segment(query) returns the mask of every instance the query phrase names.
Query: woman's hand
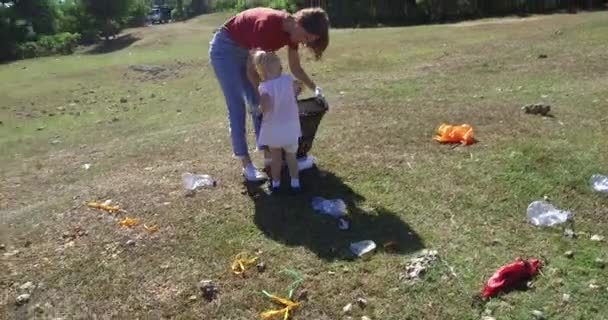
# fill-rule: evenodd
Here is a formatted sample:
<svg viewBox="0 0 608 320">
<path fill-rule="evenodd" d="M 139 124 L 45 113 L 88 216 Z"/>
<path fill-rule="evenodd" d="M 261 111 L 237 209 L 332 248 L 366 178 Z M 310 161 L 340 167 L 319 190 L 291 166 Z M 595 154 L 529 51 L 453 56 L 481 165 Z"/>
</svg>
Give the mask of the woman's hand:
<svg viewBox="0 0 608 320">
<path fill-rule="evenodd" d="M 310 78 L 306 73 L 301 66 L 299 54 L 297 49 L 289 48 L 288 57 L 289 65 L 291 73 L 293 74 L 295 78 L 303 82 L 309 89 L 314 90 L 316 89 L 316 85 Z"/>
</svg>

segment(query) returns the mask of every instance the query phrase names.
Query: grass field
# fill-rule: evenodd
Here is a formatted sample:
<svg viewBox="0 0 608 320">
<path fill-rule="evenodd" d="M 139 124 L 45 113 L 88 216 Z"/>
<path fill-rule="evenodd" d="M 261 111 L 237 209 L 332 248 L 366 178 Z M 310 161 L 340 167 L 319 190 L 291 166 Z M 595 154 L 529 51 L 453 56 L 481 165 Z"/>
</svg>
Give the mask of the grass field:
<svg viewBox="0 0 608 320">
<path fill-rule="evenodd" d="M 121 50 L 29 60 L 0 65 L 0 229 L 0 319 L 259 319 L 259 313 L 274 306 L 260 290 L 283 294 L 291 280 L 280 272 L 288 267 L 302 274 L 308 296 L 293 319 L 476 319 L 489 315 L 498 319 L 533 319 L 532 310 L 540 310 L 550 319 L 608 319 L 608 276 L 595 259 L 608 260 L 607 243 L 590 241 L 591 234 L 608 235 L 608 198 L 592 191 L 587 182 L 593 173 L 608 174 L 608 12 L 416 27 L 333 31 L 327 56 L 318 64 L 306 59 L 305 66 L 325 90 L 332 109 L 322 121 L 313 150 L 320 169 L 303 177 L 309 191 L 304 196 L 275 200 L 262 195 L 250 197 L 245 190 L 229 145 L 225 106 L 207 59 L 208 40 L 224 17 L 214 14 L 186 22 L 127 31 L 131 37 Z M 544 258 L 547 264 L 528 290 L 512 292 L 483 304 L 471 303 L 495 269 L 514 260 L 517 256 Z M 560 208 L 574 211 L 575 240 L 563 236 L 563 226 L 539 230 L 526 222 L 526 205 L 547 195 Z M 347 233 L 338 230 L 334 221 L 312 212 L 311 196 L 340 197 L 348 203 L 352 227 Z M 476 131 L 477 145 L 453 148 L 432 142 L 434 131 L 443 122 L 472 124 Z M 85 207 L 88 201 L 111 199 L 146 224 L 159 224 L 160 231 L 150 235 L 140 227 L 120 229 L 114 216 Z M 409 284 L 399 279 L 408 261 L 423 249 L 436 249 L 441 257 L 417 283 Z M 352 241 L 372 239 L 381 247 L 386 241 L 398 241 L 397 252 L 379 252 L 365 260 L 351 260 L 347 248 Z M 257 252 L 268 268 L 263 274 L 252 269 L 244 279 L 230 272 L 231 259 L 241 251 Z M 181 174 L 188 171 L 212 174 L 219 182 L 217 187 L 187 197 L 181 186 Z M 523 115 L 520 106 L 541 101 L 553 105 L 553 118 Z M 197 286 L 200 280 L 212 279 L 220 289 L 218 298 L 210 304 L 201 298 Z M 343 315 L 343 307 L 363 296 L 369 304 Z M 15 298 L 28 291 L 30 302 L 16 307 Z M 572 260 L 563 255 L 567 250 L 575 251 Z M 35 288 L 19 288 L 30 280 Z M 163 67 L 155 71 L 141 65 Z"/>
</svg>

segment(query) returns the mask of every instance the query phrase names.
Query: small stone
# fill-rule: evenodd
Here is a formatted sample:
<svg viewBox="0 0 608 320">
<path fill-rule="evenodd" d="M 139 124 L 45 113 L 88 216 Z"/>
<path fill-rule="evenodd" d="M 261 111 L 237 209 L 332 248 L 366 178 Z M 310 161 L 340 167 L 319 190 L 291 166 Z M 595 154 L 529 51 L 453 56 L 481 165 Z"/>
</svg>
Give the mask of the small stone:
<svg viewBox="0 0 608 320">
<path fill-rule="evenodd" d="M 189 297 L 189 301 L 196 301 L 198 297 L 196 295 L 192 295 Z"/>
<path fill-rule="evenodd" d="M 257 270 L 261 273 L 265 272 L 266 268 L 266 266 L 264 262 L 260 262 L 260 263 L 256 265 Z"/>
<path fill-rule="evenodd" d="M 497 319 L 491 316 L 484 316 L 483 315 L 482 320 L 495 320 Z"/>
<path fill-rule="evenodd" d="M 535 318 L 536 319 L 540 320 L 545 319 L 546 319 L 544 313 L 542 311 L 538 310 L 534 310 L 533 309 L 532 314 Z"/>
<path fill-rule="evenodd" d="M 26 240 L 24 243 L 24 247 L 27 248 L 31 246 L 32 242 L 30 240 Z"/>
<path fill-rule="evenodd" d="M 564 293 L 562 296 L 562 301 L 565 303 L 569 303 L 571 299 L 571 298 L 570 294 Z"/>
<path fill-rule="evenodd" d="M 45 127 L 43 126 L 40 127 L 39 128 L 38 126 L 37 131 L 41 131 L 45 129 Z"/>
<path fill-rule="evenodd" d="M 500 239 L 494 239 L 491 241 L 491 245 L 495 246 L 500 244 L 501 243 Z"/>
<path fill-rule="evenodd" d="M 0 243 L 0 250 L 5 250 L 6 249 L 6 245 L 2 243 L 1 245 Z"/>
<path fill-rule="evenodd" d="M 365 299 L 360 297 L 360 298 L 357 299 L 357 303 L 358 305 L 361 309 L 365 309 L 367 307 L 368 301 Z"/>
<path fill-rule="evenodd" d="M 18 296 L 17 296 L 16 300 L 16 304 L 19 306 L 28 303 L 30 299 L 30 294 L 22 294 Z"/>
<path fill-rule="evenodd" d="M 168 269 L 170 266 L 169 264 L 164 264 L 159 267 L 163 270 L 164 270 Z"/>
<path fill-rule="evenodd" d="M 352 303 L 348 303 L 350 304 L 345 305 L 342 310 L 343 314 L 350 314 L 352 311 L 353 307 Z"/>
<path fill-rule="evenodd" d="M 35 288 L 35 285 L 30 281 L 28 281 L 20 286 L 19 289 L 24 291 L 28 291 L 28 292 Z"/>
<path fill-rule="evenodd" d="M 56 110 L 62 112 L 60 111 L 64 111 L 67 109 L 65 107 L 61 106 L 59 107 L 56 108 Z"/>
<path fill-rule="evenodd" d="M 362 320 L 370 320 L 372 319 L 366 316 L 362 316 L 361 319 Z"/>
<path fill-rule="evenodd" d="M 591 236 L 590 240 L 593 241 L 600 242 L 604 240 L 604 236 L 601 236 L 596 234 L 596 235 Z"/>
<path fill-rule="evenodd" d="M 61 143 L 61 140 L 57 139 L 55 139 L 50 142 L 52 145 L 56 145 Z"/>
<path fill-rule="evenodd" d="M 309 294 L 307 290 L 302 290 L 299 294 L 297 298 L 296 297 L 296 301 L 304 301 L 308 300 L 308 294 Z"/>
<path fill-rule="evenodd" d="M 119 118 L 115 117 L 110 121 L 114 122 L 118 122 L 119 120 Z"/>
<path fill-rule="evenodd" d="M 574 257 L 574 252 L 572 251 L 566 251 L 564 254 L 564 256 L 570 259 Z"/>
<path fill-rule="evenodd" d="M 589 284 L 589 288 L 591 289 L 595 289 L 593 290 L 600 288 L 600 286 L 593 282 Z"/>
<path fill-rule="evenodd" d="M 72 107 L 76 107 L 77 105 L 77 104 L 73 102 L 68 104 L 70 105 L 68 106 Z"/>
<path fill-rule="evenodd" d="M 605 268 L 606 263 L 605 262 L 603 259 L 599 258 L 598 257 L 595 261 L 596 268 L 597 267 L 601 269 Z"/>
<path fill-rule="evenodd" d="M 34 307 L 34 311 L 39 314 L 40 314 L 44 313 L 44 309 L 41 304 L 36 304 Z"/>
<path fill-rule="evenodd" d="M 130 241 L 129 239 L 126 243 L 127 246 L 134 246 L 136 245 L 136 241 L 132 239 Z"/>
<path fill-rule="evenodd" d="M 120 99 L 120 103 L 127 103 L 128 101 L 129 100 L 125 97 L 124 97 Z"/>
</svg>

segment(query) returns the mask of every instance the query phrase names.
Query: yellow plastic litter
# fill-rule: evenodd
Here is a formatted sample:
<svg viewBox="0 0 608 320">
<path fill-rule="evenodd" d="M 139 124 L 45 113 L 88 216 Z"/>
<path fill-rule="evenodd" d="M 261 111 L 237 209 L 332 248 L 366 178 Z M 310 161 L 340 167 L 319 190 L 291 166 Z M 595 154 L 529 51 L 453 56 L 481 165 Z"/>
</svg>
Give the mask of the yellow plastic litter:
<svg viewBox="0 0 608 320">
<path fill-rule="evenodd" d="M 125 218 L 119 222 L 119 225 L 125 228 L 130 228 L 139 224 L 141 220 L 127 217 Z"/>
<path fill-rule="evenodd" d="M 283 320 L 289 319 L 289 313 L 300 306 L 300 303 L 299 303 L 273 295 L 269 297 L 275 302 L 283 306 L 283 308 L 276 310 L 269 310 L 262 313 L 261 312 L 261 316 L 263 320 L 272 319 L 278 316 L 283 315 Z"/>
<path fill-rule="evenodd" d="M 475 143 L 474 132 L 472 126 L 465 124 L 459 126 L 443 124 L 437 129 L 437 134 L 434 139 L 435 140 L 442 143 L 461 143 L 465 145 L 470 145 Z"/>
<path fill-rule="evenodd" d="M 91 208 L 103 210 L 113 214 L 122 211 L 119 206 L 107 204 L 108 203 L 101 203 L 93 201 L 88 203 L 87 206 Z"/>
<path fill-rule="evenodd" d="M 155 232 L 159 231 L 160 227 L 159 226 L 155 224 L 156 225 L 148 225 L 144 224 L 144 228 L 147 232 L 151 233 L 155 233 Z"/>
<path fill-rule="evenodd" d="M 249 258 L 247 253 L 246 252 L 242 252 L 237 255 L 231 266 L 231 268 L 234 274 L 239 275 L 243 275 L 247 269 L 254 265 L 255 265 L 259 258 L 255 257 Z"/>
</svg>

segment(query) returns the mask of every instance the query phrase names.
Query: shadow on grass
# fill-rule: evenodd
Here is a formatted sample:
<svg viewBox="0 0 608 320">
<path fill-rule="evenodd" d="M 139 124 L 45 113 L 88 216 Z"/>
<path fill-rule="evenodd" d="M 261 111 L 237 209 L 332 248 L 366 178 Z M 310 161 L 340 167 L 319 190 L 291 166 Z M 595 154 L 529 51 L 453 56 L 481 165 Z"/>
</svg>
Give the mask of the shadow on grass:
<svg viewBox="0 0 608 320">
<path fill-rule="evenodd" d="M 350 243 L 365 240 L 373 240 L 377 245 L 379 251 L 384 251 L 384 244 L 393 241 L 397 246 L 391 247 L 390 254 L 406 254 L 420 250 L 424 247 L 422 240 L 417 233 L 413 230 L 395 214 L 383 208 L 376 208 L 372 210 L 364 210 L 358 206 L 365 198 L 354 191 L 338 177 L 331 173 L 320 171 L 315 168 L 302 173 L 301 178 L 305 190 L 302 194 L 295 196 L 286 195 L 274 196 L 268 195 L 259 184 L 245 184 L 248 192 L 255 204 L 255 214 L 254 221 L 257 227 L 269 238 L 289 246 L 302 246 L 313 252 L 320 258 L 326 260 L 350 260 L 354 258 L 349 249 Z M 330 199 L 342 198 L 346 203 L 349 211 L 350 230 L 345 231 L 338 230 L 337 220 L 317 213 L 312 209 L 311 199 L 318 196 Z"/>
<path fill-rule="evenodd" d="M 86 52 L 88 54 L 102 54 L 109 53 L 121 50 L 128 47 L 141 38 L 136 37 L 131 34 L 126 34 L 112 39 L 103 41 L 96 45 Z"/>
</svg>

